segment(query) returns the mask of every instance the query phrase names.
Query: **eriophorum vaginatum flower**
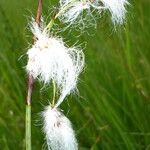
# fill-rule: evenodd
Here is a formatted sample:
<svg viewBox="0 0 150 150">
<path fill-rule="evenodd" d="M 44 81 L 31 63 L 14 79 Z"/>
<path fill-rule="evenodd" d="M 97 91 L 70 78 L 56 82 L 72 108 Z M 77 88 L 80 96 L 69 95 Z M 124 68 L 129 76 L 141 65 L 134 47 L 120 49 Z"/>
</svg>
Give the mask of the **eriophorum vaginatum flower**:
<svg viewBox="0 0 150 150">
<path fill-rule="evenodd" d="M 51 108 L 53 107 L 49 106 L 42 112 L 42 115 L 44 123 L 43 130 L 45 134 L 48 147 L 49 150 L 77 150 L 78 148 L 77 140 L 76 140 L 74 131 L 73 131 L 71 123 L 68 118 L 64 116 L 62 112 L 56 108 Z"/>
<path fill-rule="evenodd" d="M 87 13 L 92 16 L 92 10 L 98 10 L 100 12 L 104 11 L 109 10 L 111 14 L 113 23 L 116 24 L 116 23 L 121 24 L 122 24 L 125 18 L 126 9 L 125 8 L 126 4 L 130 4 L 126 1 L 128 0 L 60 0 L 60 9 L 64 9 L 62 8 L 67 6 L 65 5 L 71 5 L 68 9 L 66 9 L 65 13 L 64 13 L 60 16 L 60 20 L 62 20 L 64 22 L 72 24 L 76 23 L 80 21 L 80 19 L 84 20 L 82 15 L 83 13 L 84 10 L 86 15 L 86 13 Z M 72 2 L 72 5 L 71 4 Z"/>
<path fill-rule="evenodd" d="M 43 32 L 42 33 L 42 29 L 38 27 L 36 23 L 33 22 L 31 28 L 32 31 L 37 40 L 33 46 L 29 49 L 27 53 L 28 57 L 28 62 L 26 68 L 27 72 L 33 76 L 34 78 L 38 78 L 39 79 L 45 83 L 49 83 L 53 80 L 56 84 L 58 90 L 59 89 L 60 96 L 55 106 L 58 107 L 60 104 L 69 93 L 76 88 L 76 85 L 78 77 L 83 68 L 84 64 L 84 55 L 82 51 L 75 48 L 69 48 L 65 46 L 63 41 L 59 38 L 51 37 L 47 34 Z"/>
</svg>

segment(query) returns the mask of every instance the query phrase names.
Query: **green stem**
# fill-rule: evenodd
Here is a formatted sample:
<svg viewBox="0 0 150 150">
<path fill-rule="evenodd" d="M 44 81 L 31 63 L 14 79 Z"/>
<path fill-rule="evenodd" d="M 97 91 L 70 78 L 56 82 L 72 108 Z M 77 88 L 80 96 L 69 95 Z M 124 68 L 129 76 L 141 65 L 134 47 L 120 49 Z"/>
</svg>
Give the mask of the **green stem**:
<svg viewBox="0 0 150 150">
<path fill-rule="evenodd" d="M 44 33 L 49 32 L 53 25 L 54 25 L 55 18 L 56 17 L 52 18 L 50 22 L 48 24 L 44 29 L 43 31 Z"/>
<path fill-rule="evenodd" d="M 50 31 L 52 27 L 53 26 L 56 19 L 63 13 L 73 5 L 77 0 L 72 0 L 69 4 L 64 6 L 51 20 L 45 28 L 43 32 L 45 33 Z"/>
<path fill-rule="evenodd" d="M 54 80 L 52 81 L 53 83 L 53 94 L 52 107 L 56 106 L 55 105 L 56 93 L 56 84 Z"/>
<path fill-rule="evenodd" d="M 73 0 L 67 5 L 66 5 L 56 14 L 55 19 L 57 18 L 68 9 L 78 0 Z"/>
<path fill-rule="evenodd" d="M 27 103 L 26 108 L 26 125 L 25 129 L 26 129 L 25 133 L 27 134 L 25 136 L 26 140 L 25 138 L 26 144 L 26 150 L 31 150 L 31 105 L 28 105 Z"/>
<path fill-rule="evenodd" d="M 24 146 L 26 146 L 26 150 L 31 150 L 31 102 L 33 87 L 33 82 L 34 82 L 33 78 L 29 73 L 28 82 L 28 89 L 27 93 L 26 106 L 26 111 L 25 126 L 25 141 L 26 145 Z"/>
</svg>

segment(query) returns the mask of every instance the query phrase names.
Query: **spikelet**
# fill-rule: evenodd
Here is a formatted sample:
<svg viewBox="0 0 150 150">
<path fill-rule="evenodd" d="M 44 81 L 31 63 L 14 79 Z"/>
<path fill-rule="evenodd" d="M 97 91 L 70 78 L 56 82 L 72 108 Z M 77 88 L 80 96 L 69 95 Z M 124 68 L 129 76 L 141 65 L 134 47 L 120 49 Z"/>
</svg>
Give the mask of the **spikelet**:
<svg viewBox="0 0 150 150">
<path fill-rule="evenodd" d="M 75 48 L 69 48 L 65 46 L 63 41 L 61 40 L 63 39 L 53 37 L 49 37 L 48 34 L 42 32 L 42 29 L 38 27 L 36 23 L 33 22 L 31 28 L 31 29 L 33 33 L 37 38 L 37 42 L 33 45 L 31 49 L 29 49 L 27 53 L 28 57 L 28 62 L 26 68 L 27 72 L 33 76 L 34 78 L 38 78 L 46 83 L 50 83 L 52 80 L 56 83 L 57 87 L 57 89 L 59 89 L 60 96 L 56 105 L 56 107 L 58 107 L 67 95 L 76 88 L 76 84 L 78 79 L 78 77 L 83 68 L 84 64 L 84 55 L 82 51 Z"/>
<path fill-rule="evenodd" d="M 50 106 L 48 106 L 42 114 L 42 115 L 44 122 L 43 130 L 45 134 L 48 147 L 49 150 L 77 150 L 78 148 L 78 146 L 74 131 L 72 128 L 71 122 L 70 122 L 68 118 L 63 115 L 61 111 L 55 108 L 53 108 Z"/>
</svg>

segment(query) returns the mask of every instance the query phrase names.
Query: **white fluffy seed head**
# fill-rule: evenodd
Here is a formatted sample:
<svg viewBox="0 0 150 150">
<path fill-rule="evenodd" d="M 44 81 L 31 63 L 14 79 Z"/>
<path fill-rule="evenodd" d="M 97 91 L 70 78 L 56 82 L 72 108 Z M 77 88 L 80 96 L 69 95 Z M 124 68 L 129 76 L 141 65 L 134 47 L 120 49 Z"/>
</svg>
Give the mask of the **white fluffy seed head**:
<svg viewBox="0 0 150 150">
<path fill-rule="evenodd" d="M 79 23 L 81 18 L 83 20 L 81 15 L 84 10 L 89 13 L 88 14 L 92 16 L 92 9 L 97 10 L 100 12 L 107 10 L 109 10 L 112 16 L 112 20 L 114 24 L 122 24 L 124 22 L 126 10 L 125 8 L 126 4 L 130 4 L 126 1 L 128 0 L 76 0 L 69 9 L 68 9 L 59 17 L 63 22 L 73 24 L 78 22 L 76 20 L 79 19 L 78 21 Z M 64 9 L 62 8 L 65 7 L 65 6 L 70 4 L 73 0 L 60 0 L 60 9 Z"/>
<path fill-rule="evenodd" d="M 58 109 L 53 108 L 50 106 L 48 106 L 42 114 L 42 115 L 44 122 L 43 130 L 46 136 L 46 139 L 48 147 L 49 150 L 77 150 L 78 148 L 78 146 L 74 131 L 72 128 L 71 122 L 70 122 L 68 118 L 63 115 Z"/>
<path fill-rule="evenodd" d="M 34 78 L 38 78 L 46 83 L 50 83 L 52 80 L 56 83 L 58 90 L 59 88 L 60 95 L 59 99 L 56 105 L 57 108 L 64 99 L 71 91 L 75 89 L 78 78 L 79 75 L 83 68 L 84 64 L 84 55 L 82 51 L 75 48 L 67 48 L 64 44 L 62 40 L 54 37 L 50 37 L 46 34 L 42 33 L 41 29 L 38 27 L 36 23 L 33 23 L 31 29 L 33 33 L 37 38 L 37 40 L 30 50 L 29 48 L 27 53 L 28 57 L 28 62 L 26 68 L 27 72 L 33 76 Z"/>
</svg>

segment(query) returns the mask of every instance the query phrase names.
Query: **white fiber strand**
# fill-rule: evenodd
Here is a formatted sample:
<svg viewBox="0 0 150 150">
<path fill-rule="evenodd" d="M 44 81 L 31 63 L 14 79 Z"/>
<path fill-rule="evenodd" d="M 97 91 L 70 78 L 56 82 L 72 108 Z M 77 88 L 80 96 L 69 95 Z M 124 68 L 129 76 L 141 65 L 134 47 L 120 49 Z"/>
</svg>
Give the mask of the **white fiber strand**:
<svg viewBox="0 0 150 150">
<path fill-rule="evenodd" d="M 78 150 L 78 146 L 74 131 L 72 128 L 71 122 L 70 122 L 68 118 L 63 115 L 58 109 L 52 108 L 50 107 L 52 106 L 48 106 L 42 114 L 42 115 L 44 122 L 43 130 L 45 134 L 48 147 L 49 150 Z"/>
<path fill-rule="evenodd" d="M 130 4 L 126 1 L 128 0 L 101 0 L 104 5 L 107 9 L 109 9 L 110 12 L 112 16 L 112 21 L 115 23 L 122 24 L 125 18 L 126 9 L 125 8 L 126 4 Z"/>
</svg>

